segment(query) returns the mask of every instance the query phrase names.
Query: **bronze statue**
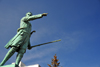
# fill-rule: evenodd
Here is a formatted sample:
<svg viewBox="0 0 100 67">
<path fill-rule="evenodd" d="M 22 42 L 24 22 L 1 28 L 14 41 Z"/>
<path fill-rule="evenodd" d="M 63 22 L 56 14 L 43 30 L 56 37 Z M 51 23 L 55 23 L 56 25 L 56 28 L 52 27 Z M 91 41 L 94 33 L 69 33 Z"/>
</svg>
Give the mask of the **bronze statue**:
<svg viewBox="0 0 100 67">
<path fill-rule="evenodd" d="M 27 15 L 21 19 L 20 23 L 20 27 L 17 31 L 17 33 L 5 46 L 5 48 L 8 49 L 10 47 L 11 48 L 8 52 L 3 60 L 0 64 L 0 66 L 3 66 L 10 57 L 16 52 L 18 52 L 16 59 L 15 66 L 16 67 L 18 67 L 19 63 L 21 60 L 23 56 L 26 51 L 27 47 L 29 50 L 32 48 L 30 44 L 31 29 L 31 23 L 29 21 L 41 18 L 44 16 L 47 16 L 47 13 L 40 14 L 36 15 L 32 15 L 32 14 L 33 13 L 29 12 L 25 14 Z M 35 32 L 34 30 L 33 32 Z"/>
</svg>

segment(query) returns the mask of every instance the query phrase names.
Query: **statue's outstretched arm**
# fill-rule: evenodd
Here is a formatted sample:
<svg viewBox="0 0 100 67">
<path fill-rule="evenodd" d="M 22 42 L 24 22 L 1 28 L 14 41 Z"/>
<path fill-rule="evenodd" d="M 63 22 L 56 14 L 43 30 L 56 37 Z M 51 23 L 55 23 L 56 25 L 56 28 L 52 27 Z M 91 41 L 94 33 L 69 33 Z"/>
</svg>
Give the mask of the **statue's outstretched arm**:
<svg viewBox="0 0 100 67">
<path fill-rule="evenodd" d="M 44 13 L 42 14 L 34 15 L 27 17 L 27 21 L 29 21 L 41 18 L 44 16 L 47 16 L 48 13 Z"/>
</svg>

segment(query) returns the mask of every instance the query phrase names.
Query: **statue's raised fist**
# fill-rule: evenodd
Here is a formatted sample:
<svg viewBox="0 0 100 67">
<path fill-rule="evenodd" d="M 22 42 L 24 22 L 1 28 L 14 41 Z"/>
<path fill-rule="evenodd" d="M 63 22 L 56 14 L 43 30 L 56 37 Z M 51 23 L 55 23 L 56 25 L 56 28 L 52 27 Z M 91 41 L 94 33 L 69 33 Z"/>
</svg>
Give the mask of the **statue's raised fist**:
<svg viewBox="0 0 100 67">
<path fill-rule="evenodd" d="M 47 16 L 48 13 L 43 13 L 42 16 Z"/>
</svg>

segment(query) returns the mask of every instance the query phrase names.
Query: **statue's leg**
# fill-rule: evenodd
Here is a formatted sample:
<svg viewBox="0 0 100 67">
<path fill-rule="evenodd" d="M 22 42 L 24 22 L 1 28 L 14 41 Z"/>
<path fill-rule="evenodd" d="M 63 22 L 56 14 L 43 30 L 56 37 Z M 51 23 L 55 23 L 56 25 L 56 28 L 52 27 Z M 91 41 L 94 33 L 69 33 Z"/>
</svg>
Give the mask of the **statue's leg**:
<svg viewBox="0 0 100 67">
<path fill-rule="evenodd" d="M 18 66 L 26 50 L 24 49 L 20 49 L 17 55 L 15 65 Z"/>
<path fill-rule="evenodd" d="M 1 63 L 0 62 L 0 66 L 3 66 L 10 57 L 16 52 L 16 48 L 14 47 L 12 47 L 8 52 Z"/>
</svg>

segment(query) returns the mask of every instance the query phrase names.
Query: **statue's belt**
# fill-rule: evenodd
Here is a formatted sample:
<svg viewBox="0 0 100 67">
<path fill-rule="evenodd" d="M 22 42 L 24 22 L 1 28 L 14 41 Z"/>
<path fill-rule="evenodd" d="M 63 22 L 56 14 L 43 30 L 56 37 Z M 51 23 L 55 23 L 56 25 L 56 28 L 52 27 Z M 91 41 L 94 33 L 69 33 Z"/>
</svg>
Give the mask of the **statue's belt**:
<svg viewBox="0 0 100 67">
<path fill-rule="evenodd" d="M 25 29 L 25 27 L 21 28 L 18 28 L 17 31 L 18 33 L 21 29 Z"/>
</svg>

